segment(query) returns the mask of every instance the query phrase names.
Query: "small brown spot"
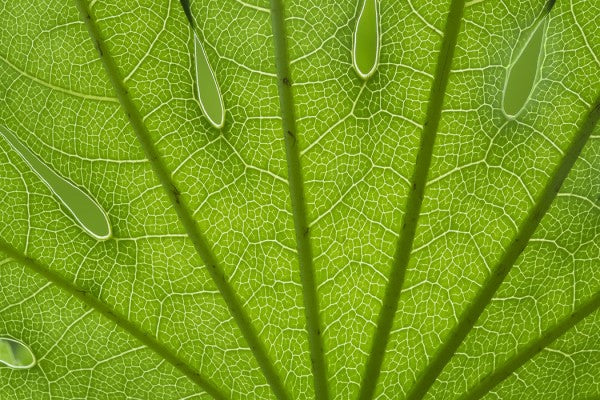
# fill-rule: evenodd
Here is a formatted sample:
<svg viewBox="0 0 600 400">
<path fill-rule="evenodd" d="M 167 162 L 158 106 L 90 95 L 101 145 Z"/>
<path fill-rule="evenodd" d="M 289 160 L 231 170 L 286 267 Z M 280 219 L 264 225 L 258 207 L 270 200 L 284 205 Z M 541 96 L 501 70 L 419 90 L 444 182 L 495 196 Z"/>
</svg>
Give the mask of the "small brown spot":
<svg viewBox="0 0 600 400">
<path fill-rule="evenodd" d="M 291 130 L 287 130 L 286 133 L 286 134 L 290 137 L 295 141 L 296 139 L 294 134 Z"/>
<path fill-rule="evenodd" d="M 95 46 L 98 52 L 100 57 L 103 57 L 103 52 L 99 41 L 97 40 L 95 40 Z"/>
<path fill-rule="evenodd" d="M 179 190 L 175 187 L 173 187 L 172 190 L 172 192 L 175 198 L 175 202 L 178 204 L 180 204 L 180 196 L 181 194 Z"/>
</svg>

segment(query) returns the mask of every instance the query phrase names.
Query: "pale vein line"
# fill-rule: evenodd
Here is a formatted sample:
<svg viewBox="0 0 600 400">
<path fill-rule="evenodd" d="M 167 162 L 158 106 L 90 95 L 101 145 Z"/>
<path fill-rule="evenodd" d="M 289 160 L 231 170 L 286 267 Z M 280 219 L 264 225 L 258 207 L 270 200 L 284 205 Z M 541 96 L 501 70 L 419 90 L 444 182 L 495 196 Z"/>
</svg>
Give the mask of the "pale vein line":
<svg viewBox="0 0 600 400">
<path fill-rule="evenodd" d="M 481 3 L 482 3 L 486 0 L 473 0 L 465 3 L 465 8 Z"/>
<path fill-rule="evenodd" d="M 137 346 L 117 354 L 115 354 L 111 356 L 101 360 L 97 360 L 95 365 L 91 368 L 89 370 L 93 372 L 97 367 L 101 365 L 122 357 L 128 354 L 138 352 L 138 351 L 147 349 L 147 347 L 145 346 Z M 161 360 L 162 363 L 165 360 Z"/>
<path fill-rule="evenodd" d="M 92 95 L 74 91 L 73 90 L 57 86 L 42 80 L 38 78 L 19 68 L 4 57 L 0 55 L 0 60 L 10 67 L 15 71 L 21 75 L 37 83 L 50 89 L 54 90 L 77 97 L 92 100 L 108 102 L 118 104 L 118 100 L 116 98 L 101 96 Z"/>
<path fill-rule="evenodd" d="M 594 59 L 597 65 L 600 66 L 600 61 L 593 50 L 588 41 L 584 31 L 583 30 L 578 22 L 576 17 L 575 12 L 573 9 L 573 4 L 571 1 L 570 11 L 576 26 L 580 32 L 583 40 L 590 53 Z"/>
<path fill-rule="evenodd" d="M 12 303 L 1 309 L 0 310 L 0 314 L 4 313 L 8 310 L 12 308 L 20 305 L 23 304 L 37 295 L 51 285 L 51 284 L 52 283 L 48 282 L 47 283 L 38 288 L 38 289 L 29 295 L 23 298 L 19 301 L 15 303 Z M 9 258 L 2 262 L 1 261 L 0 266 L 8 263 L 14 260 Z"/>
<path fill-rule="evenodd" d="M 270 12 L 270 10 L 259 6 L 248 3 L 242 0 L 234 0 L 238 3 L 244 7 L 250 8 L 255 10 L 269 14 Z"/>
<path fill-rule="evenodd" d="M 172 2 L 169 0 L 167 7 L 167 13 L 163 21 L 163 25 L 160 30 L 160 31 L 155 34 L 153 40 L 145 54 L 141 57 L 136 65 L 132 69 L 128 75 L 123 78 L 123 81 L 126 82 L 137 72 L 142 64 L 151 53 L 155 45 L 159 40 L 160 36 L 166 31 L 167 25 L 167 20 L 169 19 L 170 15 Z"/>
<path fill-rule="evenodd" d="M 582 201 L 583 201 L 587 203 L 593 208 L 600 211 L 600 205 L 587 197 L 573 193 L 558 193 L 556 197 L 575 198 Z"/>
<path fill-rule="evenodd" d="M 414 7 L 412 3 L 412 1 L 408 1 L 408 3 L 411 9 L 416 16 L 427 26 L 440 36 L 443 36 L 443 32 L 434 26 L 430 23 L 422 16 L 419 13 Z"/>
<path fill-rule="evenodd" d="M 354 115 L 355 109 L 359 99 L 363 92 L 366 86 L 366 80 L 361 87 L 359 92 L 356 97 L 354 101 L 351 109 L 346 116 L 342 118 L 326 130 L 315 140 L 304 149 L 299 152 L 300 159 L 315 146 L 327 135 L 331 132 L 338 126 L 343 123 L 349 118 Z"/>
<path fill-rule="evenodd" d="M 38 360 L 39 361 L 43 360 L 61 343 L 64 338 L 71 330 L 75 325 L 81 321 L 87 316 L 91 314 L 95 310 L 92 308 L 90 308 L 64 328 L 60 336 L 46 351 Z M 48 285 L 52 284 L 48 281 Z"/>
</svg>

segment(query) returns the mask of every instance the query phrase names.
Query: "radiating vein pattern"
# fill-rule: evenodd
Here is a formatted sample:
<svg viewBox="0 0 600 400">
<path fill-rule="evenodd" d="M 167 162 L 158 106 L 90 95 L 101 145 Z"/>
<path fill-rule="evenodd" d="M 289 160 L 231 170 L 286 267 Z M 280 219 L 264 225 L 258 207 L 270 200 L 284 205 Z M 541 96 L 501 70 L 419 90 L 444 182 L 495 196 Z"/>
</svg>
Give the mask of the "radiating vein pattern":
<svg viewBox="0 0 600 400">
<path fill-rule="evenodd" d="M 0 5 L 0 125 L 11 131 L 42 161 L 93 196 L 110 216 L 113 238 L 101 242 L 86 234 L 43 182 L 3 138 L 0 148 L 0 237 L 19 253 L 24 264 L 0 255 L 0 336 L 20 340 L 35 353 L 37 365 L 23 371 L 0 366 L 0 399 L 88 398 L 211 399 L 187 376 L 110 319 L 25 265 L 33 260 L 90 297 L 101 301 L 215 385 L 226 399 L 275 399 L 259 364 L 177 216 L 170 194 L 166 193 L 138 141 L 73 1 L 34 0 L 5 2 Z M 104 45 L 125 83 L 127 94 L 165 167 L 231 285 L 291 399 L 316 398 L 299 259 L 307 254 L 298 251 L 280 106 L 269 0 L 193 0 L 189 5 L 227 109 L 226 124 L 217 131 L 199 107 L 194 64 L 194 34 L 179 1 L 89 1 Z M 549 2 L 544 0 L 467 1 L 450 73 L 406 276 L 374 396 L 379 399 L 403 399 L 444 344 L 529 215 L 600 92 L 600 3 L 586 0 L 557 0 L 547 17 L 539 75 L 520 116 L 508 121 L 501 105 L 509 64 Z M 362 0 L 284 0 L 283 4 L 297 132 L 296 142 L 304 184 L 307 225 L 314 257 L 315 285 L 322 321 L 321 331 L 330 398 L 344 400 L 357 398 L 407 204 L 451 1 L 379 1 L 379 59 L 375 73 L 365 80 L 354 70 L 353 42 Z M 593 399 L 599 395 L 600 314 L 592 313 L 534 355 L 530 349 L 599 292 L 600 226 L 600 130 L 596 128 L 550 207 L 483 313 L 428 391 L 427 399 L 456 399 L 484 385 L 486 400 Z M 489 386 L 485 376 L 501 376 L 510 369 L 510 376 Z"/>
<path fill-rule="evenodd" d="M 460 35 L 448 92 L 448 98 L 442 118 L 423 207 L 422 228 L 416 234 L 412 265 L 406 276 L 407 298 L 400 300 L 398 319 L 391 338 L 390 358 L 384 364 L 382 389 L 400 386 L 402 394 L 412 386 L 442 344 L 448 340 L 448 334 L 475 295 L 536 202 L 551 173 L 541 164 L 555 166 L 563 157 L 570 142 L 600 90 L 598 85 L 577 94 L 565 90 L 564 85 L 578 87 L 577 79 L 564 80 L 565 42 L 557 38 L 573 38 L 568 47 L 575 57 L 570 64 L 587 63 L 593 59 L 577 27 L 561 21 L 571 12 L 568 4 L 558 2 L 550 15 L 545 61 L 542 70 L 544 78 L 536 88 L 535 100 L 529 105 L 528 117 L 516 124 L 507 124 L 501 109 L 504 61 L 510 52 L 503 39 L 482 34 L 494 27 L 516 32 L 529 26 L 539 12 L 541 5 L 528 13 L 521 4 L 513 3 L 501 25 L 492 13 L 496 6 L 484 3 L 465 9 L 465 33 Z M 529 262 L 537 277 L 545 276 L 543 283 L 534 284 L 530 274 L 515 272 L 514 284 L 521 281 L 524 286 L 512 300 L 509 293 L 496 303 L 497 311 L 484 326 L 494 328 L 500 316 L 507 317 L 512 309 L 529 316 L 526 323 L 530 339 L 542 334 L 539 317 L 557 315 L 558 308 L 538 309 L 532 313 L 530 293 L 542 291 L 552 283 L 560 286 L 569 299 L 562 297 L 553 299 L 565 307 L 572 305 L 574 298 L 584 300 L 584 292 L 573 291 L 580 276 L 574 269 L 598 258 L 598 246 L 570 247 L 556 253 L 551 244 L 565 227 L 569 232 L 587 232 L 582 243 L 588 243 L 590 233 L 596 231 L 594 213 L 582 213 L 589 197 L 580 189 L 590 184 L 579 179 L 578 197 L 558 199 L 562 204 L 569 202 L 575 208 L 557 213 L 550 224 L 557 227 L 544 234 L 544 241 L 528 243 L 534 248 L 544 247 Z M 470 342 L 491 368 L 496 341 L 492 336 L 485 339 L 478 336 Z M 481 59 L 476 57 L 478 50 L 470 45 L 475 41 L 496 55 Z M 581 162 L 589 181 L 596 169 L 592 158 Z M 509 332 L 515 332 L 507 326 L 501 334 L 507 339 L 503 352 L 507 351 L 514 340 Z M 461 393 L 463 380 L 453 377 L 457 384 L 453 392 Z M 579 216 L 572 226 L 566 219 L 567 215 Z M 571 115 L 573 119 L 568 124 L 560 116 Z M 598 65 L 590 69 L 592 74 L 600 72 Z M 467 87 L 474 97 L 464 97 Z M 568 243 L 580 243 L 571 235 Z M 470 148 L 468 156 L 458 149 Z M 589 144 L 595 148 L 597 141 L 592 139 Z M 579 265 L 579 256 L 588 261 Z M 587 30 L 599 37 L 600 31 Z M 548 104 L 561 104 L 558 109 Z M 481 374 L 479 368 L 471 374 Z M 471 82 L 480 82 L 476 88 Z M 558 294 L 551 290 L 548 295 Z"/>
<path fill-rule="evenodd" d="M 580 123 L 580 127 L 569 143 L 563 157 L 553 170 L 547 182 L 541 191 L 537 200 L 500 257 L 476 294 L 472 301 L 458 318 L 458 323 L 449 334 L 447 339 L 436 352 L 408 396 L 409 399 L 419 399 L 423 398 L 479 318 L 484 310 L 527 245 L 549 207 L 591 135 L 593 130 L 600 119 L 600 93 L 585 118 Z"/>
<path fill-rule="evenodd" d="M 439 124 L 451 67 L 451 62 L 453 58 L 465 4 L 464 0 L 452 0 L 444 30 L 444 34 L 439 53 L 434 79 L 432 84 L 428 106 L 415 166 L 411 180 L 411 187 L 406 204 L 406 209 L 399 235 L 388 281 L 383 299 L 382 307 L 377 320 L 377 326 L 372 339 L 371 349 L 366 364 L 359 395 L 360 400 L 368 400 L 373 397 L 378 380 L 398 305 L 399 300 L 404 284 L 404 279 L 413 247 L 415 234 L 419 221 L 425 188 L 431 163 L 432 155 Z"/>
<path fill-rule="evenodd" d="M 70 277 L 81 286 L 114 305 L 151 335 L 175 344 L 200 372 L 211 377 L 233 398 L 270 397 L 270 391 L 249 349 L 195 251 L 188 241 L 168 200 L 150 168 L 123 111 L 113 103 L 90 101 L 42 87 L 11 69 L 0 69 L 2 88 L 1 124 L 19 132 L 32 132 L 36 137 L 34 150 L 96 194 L 100 203 L 109 205 L 114 238 L 98 244 L 85 235 L 62 210 L 43 205 L 56 203 L 38 178 L 7 148 L 0 148 L 1 188 L 0 235 L 42 262 Z M 157 82 L 163 83 L 148 100 L 147 123 L 154 125 L 180 107 L 192 121 L 182 116 L 179 123 L 159 131 L 167 137 L 175 132 L 182 141 L 159 141 L 167 147 L 179 143 L 174 153 L 183 158 L 175 176 L 185 177 L 186 168 L 197 161 L 182 162 L 192 153 L 207 162 L 204 167 L 194 166 L 194 182 L 211 182 L 209 186 L 193 188 L 194 193 L 207 198 L 209 208 L 217 193 L 208 196 L 216 182 L 200 178 L 200 170 L 208 174 L 211 165 L 225 164 L 232 168 L 221 177 L 225 182 L 245 167 L 234 154 L 222 151 L 228 145 L 198 134 L 198 125 L 206 124 L 194 100 L 187 21 L 172 16 L 182 13 L 177 3 L 161 3 L 140 13 L 135 3 L 128 9 L 123 4 L 103 2 L 94 6 L 104 16 L 119 15 L 122 22 L 116 25 L 134 28 L 127 35 L 107 34 L 124 68 L 133 94 Z M 254 298 L 247 293 L 254 315 L 267 321 L 261 325 L 271 342 L 284 348 L 278 359 L 287 364 L 286 357 L 302 359 L 302 340 L 287 339 L 301 329 L 300 309 L 301 297 L 281 295 L 276 308 L 291 312 L 274 314 L 263 304 L 276 293 L 288 293 L 295 288 L 293 275 L 281 271 L 282 259 L 293 255 L 270 236 L 274 230 L 284 238 L 286 232 L 272 227 L 258 231 L 247 231 L 237 243 L 237 252 L 246 258 L 229 259 L 230 272 L 240 265 L 254 265 L 253 258 L 264 260 L 269 256 L 279 272 L 259 275 L 248 266 L 245 282 L 252 282 Z M 27 60 L 59 39 L 62 43 L 51 57 L 68 60 L 86 77 L 80 81 L 92 86 L 81 92 L 115 94 L 105 89 L 108 82 L 97 52 L 72 2 L 54 2 L 42 15 L 27 7 L 27 25 L 36 32 L 37 40 L 16 49 L 14 42 L 2 41 L 2 55 L 10 54 L 12 62 L 23 70 L 34 71 Z M 263 204 L 274 203 L 277 193 L 285 193 L 285 189 L 269 188 L 274 180 L 255 163 L 247 185 L 262 194 L 248 205 L 255 204 L 262 221 L 279 217 Z M 31 311 L 33 327 L 26 328 L 16 319 L 11 319 L 11 336 L 21 338 L 36 350 L 36 339 L 16 334 L 22 329 L 42 331 L 40 313 L 56 313 L 56 323 L 62 322 L 59 305 L 37 308 L 34 297 Z M 66 368 L 77 369 L 78 355 L 67 361 L 57 349 L 49 361 L 60 366 L 52 375 L 54 381 Z M 84 397 L 89 376 L 83 372 L 75 374 L 82 383 L 69 389 L 61 379 L 65 398 Z M 24 11 L 19 4 L 7 4 L 1 16 L 10 22 L 2 25 L 8 30 L 24 26 L 11 20 Z M 155 56 L 175 73 L 169 81 L 153 79 L 156 64 L 147 61 Z M 20 292 L 21 273 L 16 270 L 2 290 Z M 304 388 L 301 368 L 293 368 L 289 380 Z M 229 199 L 226 207 L 241 220 L 245 214 L 229 205 L 247 202 Z M 98 391 L 111 386 L 95 384 L 108 376 L 103 370 L 98 377 L 91 380 Z M 184 397 L 199 390 L 187 383 Z M 93 348 L 101 346 L 103 335 L 96 341 L 87 340 Z M 166 53 L 181 55 L 175 66 Z M 217 218 L 224 214 L 205 210 L 202 214 Z M 166 372 L 175 381 L 187 381 L 180 375 Z M 144 396 L 132 384 L 132 398 Z M 165 93 L 172 93 L 174 100 L 163 102 Z M 105 27 L 111 27 L 115 19 L 107 18 Z M 214 157 L 205 157 L 198 149 L 212 153 Z M 255 119 L 250 118 L 248 123 L 258 130 Z M 85 330 L 93 331 L 92 317 Z M 124 45 L 124 39 L 135 41 L 135 45 Z M 185 81 L 174 78 L 180 74 L 187 77 Z M 83 347 L 86 340 L 72 341 Z M 43 378 L 36 391 L 43 391 Z M 65 126 L 69 128 L 70 136 L 64 135 Z M 160 364 L 160 359 L 154 358 L 153 365 Z M 56 84 L 67 84 L 57 79 L 53 78 Z M 223 196 L 236 195 L 225 190 Z M 63 304 L 68 315 L 69 302 Z M 21 92 L 36 94 L 22 97 Z M 76 81 L 71 88 L 79 89 Z"/>
<path fill-rule="evenodd" d="M 532 344 L 547 331 L 579 309 L 595 293 L 600 292 L 600 276 L 596 268 L 600 247 L 600 209 L 594 205 L 596 194 L 600 188 L 600 179 L 597 175 L 597 167 L 589 168 L 590 165 L 599 165 L 600 155 L 598 140 L 600 128 L 597 127 L 549 210 L 520 259 L 515 265 L 471 332 L 432 388 L 429 397 L 434 398 L 446 392 L 460 393 L 476 385 L 480 379 Z M 515 372 L 521 378 L 511 378 L 512 384 L 502 383 L 495 390 L 500 390 L 506 398 L 517 398 L 527 392 L 527 398 L 538 396 L 575 398 L 574 393 L 593 398 L 597 390 L 597 378 L 580 372 L 596 370 L 600 364 L 594 342 L 600 321 L 596 312 L 574 328 L 570 338 L 553 343 L 533 360 Z M 552 265 L 550 275 L 548 268 L 540 268 L 541 259 Z M 569 221 L 558 223 L 564 215 L 574 216 Z M 541 360 L 548 360 L 548 371 Z M 547 381 L 551 373 L 556 380 Z M 587 277 L 578 281 L 577 277 Z"/>
<path fill-rule="evenodd" d="M 182 195 L 188 204 L 236 292 L 244 301 L 244 308 L 257 327 L 271 357 L 294 397 L 310 397 L 312 390 L 307 340 L 304 328 L 303 306 L 286 176 L 285 152 L 281 142 L 279 112 L 272 43 L 263 39 L 271 36 L 270 14 L 235 4 L 214 2 L 215 7 L 204 8 L 201 2 L 192 2 L 192 11 L 202 32 L 207 51 L 217 54 L 214 70 L 223 88 L 241 88 L 241 91 L 226 90 L 222 93 L 228 108 L 236 117 L 226 131 L 216 132 L 204 118 L 194 99 L 193 61 L 189 51 L 192 33 L 179 3 L 173 0 L 167 7 L 159 5 L 149 8 L 158 15 L 151 20 L 152 34 L 144 27 L 148 20 L 134 12 L 137 7 L 96 8 L 100 16 L 123 15 L 132 26 L 138 26 L 141 37 L 153 36 L 163 28 L 165 16 L 169 16 L 166 29 L 152 48 L 152 40 L 130 60 L 120 49 L 135 47 L 135 37 L 122 37 L 111 22 L 99 16 L 99 23 L 109 39 L 108 43 L 124 71 L 136 69 L 126 83 L 149 128 L 156 146 Z M 227 375 L 234 392 L 250 398 L 258 395 L 268 397 L 270 391 L 255 364 L 247 359 L 251 354 L 243 340 L 225 345 L 210 345 L 211 349 L 222 349 L 227 356 L 237 358 L 244 371 L 237 373 L 220 366 L 217 373 Z M 206 289 L 205 276 L 200 275 L 174 298 L 187 304 L 196 285 Z M 180 314 L 190 323 L 210 315 L 211 305 L 192 307 L 203 312 L 197 315 L 191 312 Z M 229 327 L 215 330 L 210 335 L 234 338 L 240 334 Z M 202 262 L 194 256 L 183 262 L 188 270 L 198 271 Z M 168 96 L 166 101 L 160 96 L 141 96 L 149 86 Z M 148 48 L 153 49 L 153 62 L 136 63 Z M 164 316 L 159 320 L 173 331 L 179 323 Z M 236 13 L 219 12 L 219 7 L 235 6 Z M 204 347 L 197 341 L 191 349 L 195 353 Z M 219 293 L 212 293 L 212 301 L 218 301 Z M 215 360 L 226 365 L 222 355 Z M 223 317 L 209 317 L 215 322 Z M 171 221 L 172 215 L 160 219 Z"/>
<path fill-rule="evenodd" d="M 76 5 L 105 68 L 110 82 L 113 86 L 118 99 L 158 180 L 170 201 L 192 245 L 204 263 L 209 274 L 239 328 L 275 397 L 280 400 L 284 400 L 290 398 L 279 374 L 266 351 L 265 347 L 258 335 L 257 329 L 251 321 L 243 306 L 242 301 L 231 285 L 207 240 L 193 216 L 193 212 L 177 186 L 159 153 L 140 111 L 130 94 L 128 88 L 125 84 L 120 70 L 107 44 L 104 40 L 99 26 L 87 0 L 77 0 Z"/>
<path fill-rule="evenodd" d="M 380 2 L 381 30 L 386 33 L 377 74 L 364 84 L 352 67 L 351 45 L 356 18 L 356 2 L 341 3 L 334 1 L 325 1 L 318 10 L 301 1 L 291 2 L 287 9 L 287 21 L 299 132 L 304 132 L 299 138 L 306 185 L 307 208 L 315 255 L 315 268 L 323 316 L 323 333 L 332 397 L 344 399 L 356 397 L 358 388 L 390 264 L 409 186 L 409 180 L 419 143 L 420 130 L 431 83 L 439 37 L 437 33 L 415 16 L 408 3 Z M 436 15 L 435 6 L 418 9 L 433 23 L 443 27 L 443 16 Z M 403 51 L 416 39 L 428 50 L 418 54 Z M 307 22 L 296 19 L 292 15 L 304 15 Z M 407 26 L 403 31 L 396 29 L 398 25 Z M 403 98 L 403 103 L 389 100 Z"/>
</svg>

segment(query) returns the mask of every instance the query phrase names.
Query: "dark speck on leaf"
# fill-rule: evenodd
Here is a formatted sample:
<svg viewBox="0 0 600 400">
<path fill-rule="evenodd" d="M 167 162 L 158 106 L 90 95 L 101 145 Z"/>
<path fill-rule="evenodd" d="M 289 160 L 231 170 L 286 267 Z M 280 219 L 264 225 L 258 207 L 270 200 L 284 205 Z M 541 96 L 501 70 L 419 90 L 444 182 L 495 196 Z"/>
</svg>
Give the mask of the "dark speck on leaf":
<svg viewBox="0 0 600 400">
<path fill-rule="evenodd" d="M 173 195 L 175 196 L 175 200 L 178 205 L 180 202 L 180 196 L 181 194 L 179 190 L 175 187 L 173 187 L 172 190 Z"/>
</svg>

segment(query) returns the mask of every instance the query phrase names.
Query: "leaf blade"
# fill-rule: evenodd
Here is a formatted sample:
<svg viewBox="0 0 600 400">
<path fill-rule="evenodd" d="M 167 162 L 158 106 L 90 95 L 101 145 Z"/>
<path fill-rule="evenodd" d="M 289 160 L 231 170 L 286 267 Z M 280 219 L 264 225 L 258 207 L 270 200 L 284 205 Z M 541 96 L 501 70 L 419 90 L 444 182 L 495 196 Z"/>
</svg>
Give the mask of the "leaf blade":
<svg viewBox="0 0 600 400">
<path fill-rule="evenodd" d="M 124 84 L 114 60 L 106 49 L 99 31 L 95 23 L 87 0 L 75 0 L 81 16 L 99 53 L 118 98 L 133 128 L 144 151 L 179 218 L 196 250 L 207 266 L 209 273 L 244 336 L 273 391 L 279 400 L 289 398 L 279 376 L 267 354 L 264 345 L 258 337 L 256 330 L 243 308 L 240 300 L 229 284 L 222 269 L 202 234 L 187 205 L 181 197 L 181 193 L 172 179 L 162 159 L 151 140 L 150 134 L 139 111 L 129 96 L 129 92 Z"/>
<path fill-rule="evenodd" d="M 75 286 L 68 280 L 61 276 L 57 273 L 45 267 L 35 260 L 24 255 L 1 238 L 0 240 L 0 251 L 27 267 L 61 289 L 65 291 L 116 324 L 146 346 L 162 357 L 209 394 L 216 399 L 227 399 L 227 397 L 211 382 L 205 377 L 196 372 L 195 368 L 191 366 L 177 355 L 170 349 L 165 346 L 132 323 L 123 315 L 98 299 L 87 291 Z"/>
<path fill-rule="evenodd" d="M 422 399 L 464 339 L 471 330 L 499 287 L 527 244 L 547 211 L 594 129 L 600 118 L 600 95 L 596 100 L 595 104 L 584 120 L 579 131 L 570 145 L 561 162 L 553 172 L 551 177 L 537 201 L 503 255 L 482 287 L 467 309 L 460 317 L 459 322 L 453 330 L 446 342 L 440 347 L 415 385 L 409 393 L 408 399 Z"/>
<path fill-rule="evenodd" d="M 444 36 L 433 83 L 419 151 L 412 181 L 412 189 L 407 200 L 406 211 L 394 258 L 392 269 L 387 285 L 382 307 L 375 333 L 372 340 L 373 344 L 365 369 L 359 399 L 367 400 L 373 397 L 393 322 L 397 309 L 401 290 L 404 283 L 405 271 L 408 265 L 419 218 L 436 136 L 439 125 L 442 108 L 453 56 L 461 23 L 465 0 L 453 0 L 448 14 Z"/>
</svg>

